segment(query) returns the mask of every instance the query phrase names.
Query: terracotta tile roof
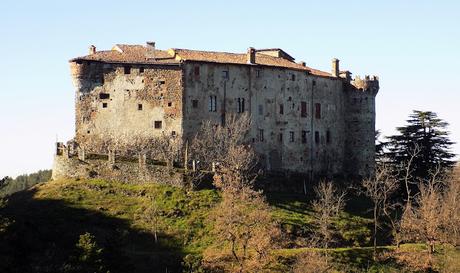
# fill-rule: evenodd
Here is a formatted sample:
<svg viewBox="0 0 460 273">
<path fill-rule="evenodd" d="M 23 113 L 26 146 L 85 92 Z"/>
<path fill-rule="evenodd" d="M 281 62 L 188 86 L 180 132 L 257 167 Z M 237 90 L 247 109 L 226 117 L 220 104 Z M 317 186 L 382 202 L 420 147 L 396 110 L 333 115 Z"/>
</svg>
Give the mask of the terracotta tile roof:
<svg viewBox="0 0 460 273">
<path fill-rule="evenodd" d="M 247 58 L 246 53 L 233 53 L 221 52 L 203 51 L 183 49 L 155 50 L 154 59 L 152 57 L 153 50 L 143 45 L 128 45 L 118 44 L 108 51 L 98 51 L 93 54 L 81 57 L 75 58 L 69 61 L 88 60 L 107 62 L 134 63 L 179 63 L 183 61 L 196 61 L 217 63 L 238 64 L 247 64 Z M 267 55 L 262 53 L 256 53 L 255 64 L 262 65 L 299 70 L 309 71 L 310 74 L 327 77 L 333 77 L 330 73 L 320 71 L 286 59 Z"/>
<path fill-rule="evenodd" d="M 130 45 L 116 44 L 111 50 L 101 51 L 97 51 L 96 53 L 81 57 L 78 57 L 70 60 L 71 62 L 81 60 L 121 63 L 180 63 L 166 51 L 162 50 L 153 50 L 141 45 Z"/>
</svg>

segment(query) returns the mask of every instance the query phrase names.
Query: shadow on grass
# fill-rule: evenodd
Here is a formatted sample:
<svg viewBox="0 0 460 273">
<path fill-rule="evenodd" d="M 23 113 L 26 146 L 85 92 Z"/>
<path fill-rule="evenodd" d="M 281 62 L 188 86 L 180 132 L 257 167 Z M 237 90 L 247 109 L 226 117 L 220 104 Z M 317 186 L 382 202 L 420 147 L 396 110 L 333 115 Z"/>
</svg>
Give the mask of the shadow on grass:
<svg viewBox="0 0 460 273">
<path fill-rule="evenodd" d="M 8 205 L 1 209 L 0 215 L 7 218 L 10 223 L 6 229 L 0 233 L 0 272 L 65 272 L 65 265 L 75 253 L 79 236 L 87 232 L 95 236 L 98 246 L 104 248 L 101 257 L 106 268 L 111 272 L 180 272 L 181 253 L 179 249 L 174 248 L 173 238 L 169 238 L 162 234 L 159 235 L 160 241 L 155 243 L 152 234 L 133 228 L 127 220 L 109 216 L 100 211 L 73 208 L 64 202 L 56 200 L 38 200 L 33 198 L 35 191 L 31 190 L 17 193 L 9 197 Z"/>
</svg>

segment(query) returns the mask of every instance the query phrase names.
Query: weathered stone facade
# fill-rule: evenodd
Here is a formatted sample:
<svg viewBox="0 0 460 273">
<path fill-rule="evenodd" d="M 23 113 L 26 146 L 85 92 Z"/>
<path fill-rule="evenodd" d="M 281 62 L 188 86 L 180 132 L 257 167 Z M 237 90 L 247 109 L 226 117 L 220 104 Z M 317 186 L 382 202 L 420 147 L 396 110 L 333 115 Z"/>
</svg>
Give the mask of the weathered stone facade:
<svg viewBox="0 0 460 273">
<path fill-rule="evenodd" d="M 366 176 L 373 172 L 374 163 L 375 97 L 380 87 L 377 76 L 351 79 L 351 72 L 339 70 L 339 60 L 333 59 L 331 73 L 324 72 L 307 67 L 304 62 L 295 63 L 293 58 L 281 49 L 269 49 L 259 50 L 250 48 L 247 53 L 240 54 L 198 51 L 180 49 L 156 50 L 152 42 L 145 46 L 117 45 L 109 51 L 98 51 L 90 47 L 90 55 L 71 60 L 72 77 L 76 88 L 76 141 L 79 145 L 97 149 L 107 139 L 129 141 L 137 136 L 150 136 L 162 134 L 175 135 L 184 139 L 191 139 L 205 119 L 221 123 L 229 113 L 249 113 L 252 120 L 252 126 L 249 140 L 261 156 L 263 164 L 268 171 L 290 171 L 328 176 L 339 175 Z"/>
</svg>

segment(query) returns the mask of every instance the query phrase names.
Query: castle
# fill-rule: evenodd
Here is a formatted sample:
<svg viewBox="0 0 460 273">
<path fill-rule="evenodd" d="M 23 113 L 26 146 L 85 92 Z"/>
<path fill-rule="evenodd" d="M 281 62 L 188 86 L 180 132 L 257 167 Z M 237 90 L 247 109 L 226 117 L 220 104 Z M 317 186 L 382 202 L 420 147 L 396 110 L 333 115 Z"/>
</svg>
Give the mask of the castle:
<svg viewBox="0 0 460 273">
<path fill-rule="evenodd" d="M 375 99 L 379 89 L 379 82 L 376 76 L 352 79 L 351 72 L 339 70 L 339 60 L 333 59 L 330 73 L 308 67 L 305 62 L 298 62 L 284 50 L 278 48 L 264 49 L 249 48 L 246 53 L 233 53 L 175 49 L 157 50 L 153 41 L 144 45 L 115 45 L 111 50 L 99 51 L 92 45 L 89 50 L 89 55 L 70 60 L 71 72 L 76 91 L 76 131 L 75 142 L 80 145 L 89 144 L 102 148 L 101 140 L 133 139 L 137 136 L 153 136 L 166 134 L 190 140 L 196 133 L 203 121 L 210 120 L 217 123 L 224 123 L 226 115 L 248 113 L 252 121 L 249 140 L 262 159 L 261 163 L 268 171 L 289 171 L 332 176 L 339 174 L 366 176 L 372 173 L 374 167 Z"/>
</svg>

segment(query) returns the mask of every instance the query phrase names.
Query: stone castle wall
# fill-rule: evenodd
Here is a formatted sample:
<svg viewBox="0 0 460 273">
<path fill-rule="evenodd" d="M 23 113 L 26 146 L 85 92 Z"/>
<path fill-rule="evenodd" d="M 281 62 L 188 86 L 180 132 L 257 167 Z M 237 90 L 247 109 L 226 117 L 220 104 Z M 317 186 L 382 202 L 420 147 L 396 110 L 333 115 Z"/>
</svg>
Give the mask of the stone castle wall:
<svg viewBox="0 0 460 273">
<path fill-rule="evenodd" d="M 183 172 L 178 169 L 155 165 L 148 165 L 142 166 L 136 162 L 120 161 L 113 163 L 106 159 L 88 159 L 82 160 L 77 157 L 68 157 L 64 155 L 56 155 L 54 159 L 52 174 L 52 179 L 102 179 L 110 181 L 118 181 L 128 183 L 158 183 L 179 186 L 183 186 Z"/>
</svg>

